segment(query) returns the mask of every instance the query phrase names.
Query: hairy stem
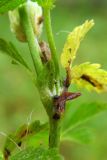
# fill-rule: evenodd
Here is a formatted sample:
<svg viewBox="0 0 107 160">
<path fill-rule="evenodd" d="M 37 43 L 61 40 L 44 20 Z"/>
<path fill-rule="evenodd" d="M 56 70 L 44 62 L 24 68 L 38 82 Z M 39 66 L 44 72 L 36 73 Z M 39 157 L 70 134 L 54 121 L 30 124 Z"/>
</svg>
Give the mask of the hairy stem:
<svg viewBox="0 0 107 160">
<path fill-rule="evenodd" d="M 45 29 L 46 27 L 47 36 L 50 48 L 52 56 L 52 59 L 54 62 L 56 74 L 56 79 L 58 79 L 59 73 L 59 66 L 57 56 L 56 48 L 54 39 L 51 25 L 51 24 L 50 9 L 45 8 L 47 9 L 45 9 L 44 7 L 44 11 L 45 23 Z"/>
<path fill-rule="evenodd" d="M 34 66 L 37 74 L 39 74 L 41 72 L 42 68 L 42 64 L 40 56 L 40 51 L 41 53 L 40 49 L 37 39 L 34 34 L 30 19 L 29 17 L 27 5 L 26 4 L 22 6 L 19 10 L 20 15 L 23 28 L 27 39 L 31 55 Z"/>
<path fill-rule="evenodd" d="M 49 122 L 50 124 L 49 138 L 49 148 L 58 148 L 59 147 L 60 139 L 60 132 L 61 124 L 60 120 L 56 120 L 52 118 L 51 117 Z"/>
</svg>

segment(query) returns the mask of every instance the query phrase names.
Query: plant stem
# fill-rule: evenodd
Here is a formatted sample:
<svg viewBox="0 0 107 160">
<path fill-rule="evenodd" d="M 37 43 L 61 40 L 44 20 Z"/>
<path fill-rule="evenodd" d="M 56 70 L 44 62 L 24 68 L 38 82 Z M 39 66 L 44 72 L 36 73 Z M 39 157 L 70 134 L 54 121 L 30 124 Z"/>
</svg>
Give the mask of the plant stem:
<svg viewBox="0 0 107 160">
<path fill-rule="evenodd" d="M 28 6 L 24 5 L 19 9 L 19 12 L 21 17 L 23 28 L 25 32 L 28 43 L 30 50 L 31 55 L 35 69 L 38 75 L 41 72 L 43 67 L 42 64 L 40 57 L 40 49 L 36 38 L 35 37 L 32 26 L 30 20 L 27 7 Z M 54 63 L 55 71 L 55 78 L 58 82 L 59 74 L 59 66 L 56 51 L 56 49 L 52 32 L 51 23 L 50 14 L 50 10 L 48 9 L 44 9 L 45 21 L 46 28 L 49 44 L 51 51 L 52 55 L 52 59 Z M 45 107 L 49 117 L 50 128 L 49 137 L 49 148 L 54 148 L 59 146 L 60 138 L 60 120 L 55 120 L 51 115 L 52 111 L 53 113 L 53 106 L 52 104 L 52 108 L 47 109 L 46 107 Z M 47 106 L 49 102 L 50 104 L 50 100 L 48 103 L 47 96 L 45 95 L 46 96 L 46 100 L 47 104 L 46 104 Z M 59 86 L 55 87 L 58 88 L 58 87 Z M 44 102 L 44 99 L 43 100 Z"/>
<path fill-rule="evenodd" d="M 41 53 L 40 49 L 37 39 L 34 34 L 32 26 L 30 20 L 28 12 L 28 9 L 26 3 L 25 5 L 21 6 L 23 7 L 20 7 L 19 11 L 20 15 L 23 28 L 27 39 L 31 55 L 34 66 L 37 74 L 38 74 L 41 72 L 43 65 L 42 67 L 42 62 L 40 58 L 40 51 Z"/>
<path fill-rule="evenodd" d="M 60 72 L 59 68 L 59 64 L 58 62 L 56 48 L 54 38 L 52 30 L 51 22 L 50 9 L 46 8 L 44 8 L 45 25 L 45 26 L 47 34 L 48 42 L 49 42 L 49 46 L 51 51 L 52 57 L 52 59 L 54 63 L 55 72 L 55 76 L 56 84 L 55 83 L 56 91 L 57 95 L 59 92 L 59 77 Z M 52 118 L 54 117 L 50 114 L 53 113 L 53 105 L 51 109 L 52 111 L 51 113 L 50 111 L 49 119 L 50 128 L 49 135 L 49 148 L 57 148 L 59 147 L 60 139 L 60 124 L 61 126 L 60 120 L 56 120 Z"/>
<path fill-rule="evenodd" d="M 49 148 L 58 148 L 59 147 L 60 139 L 60 132 L 61 124 L 60 120 L 56 120 L 52 118 L 50 118 L 50 122 L 49 120 L 50 124 L 49 138 Z"/>
<path fill-rule="evenodd" d="M 56 74 L 56 81 L 58 79 L 59 75 L 59 66 L 57 56 L 56 48 L 54 39 L 51 25 L 51 24 L 50 9 L 46 8 L 46 10 L 44 7 L 44 12 L 45 22 L 45 26 L 47 34 L 47 36 L 50 48 L 52 56 L 52 59 L 54 62 Z"/>
</svg>

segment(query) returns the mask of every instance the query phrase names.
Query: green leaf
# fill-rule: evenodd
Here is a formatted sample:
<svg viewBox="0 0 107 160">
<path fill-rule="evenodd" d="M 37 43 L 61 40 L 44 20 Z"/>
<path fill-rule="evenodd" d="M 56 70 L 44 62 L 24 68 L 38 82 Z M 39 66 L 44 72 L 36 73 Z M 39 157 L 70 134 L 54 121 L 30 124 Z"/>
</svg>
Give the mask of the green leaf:
<svg viewBox="0 0 107 160">
<path fill-rule="evenodd" d="M 57 0 L 31 0 L 35 2 L 36 2 L 41 6 L 44 8 L 51 9 L 54 7 L 54 2 Z"/>
<path fill-rule="evenodd" d="M 18 153 L 14 156 L 9 159 L 12 160 L 62 160 L 61 156 L 59 155 L 57 150 L 55 149 L 51 149 L 47 150 L 43 148 L 36 148 L 38 149 L 31 148 L 27 148 L 27 149 L 22 151 Z"/>
<path fill-rule="evenodd" d="M 12 10 L 17 7 L 21 4 L 23 4 L 23 3 L 27 1 L 25 0 L 0 0 L 0 13 L 4 13 L 10 11 L 8 10 Z"/>
<path fill-rule="evenodd" d="M 87 144 L 91 142 L 92 142 L 92 141 L 94 138 L 94 134 L 90 128 L 82 127 L 78 127 L 80 128 L 76 128 L 69 130 L 70 131 L 66 132 L 66 134 L 65 134 L 60 138 L 63 140 L 68 140 L 80 143 Z"/>
<path fill-rule="evenodd" d="M 35 147 L 37 147 L 41 145 L 45 147 L 48 147 L 48 142 L 49 136 L 48 138 L 49 134 L 48 136 L 49 132 L 49 130 L 48 129 L 44 129 L 39 132 L 35 134 L 32 134 L 32 136 L 29 136 L 26 140 L 26 146 Z"/>
<path fill-rule="evenodd" d="M 40 121 L 34 121 L 33 123 L 29 124 L 30 125 L 25 124 L 19 128 L 16 132 L 17 133 L 14 133 L 8 136 L 5 143 L 4 148 L 4 157 L 7 157 L 5 156 L 9 157 L 11 153 L 13 151 L 14 151 L 15 148 L 20 148 L 26 140 L 40 132 L 44 130 L 48 130 L 48 125 L 47 123 L 43 124 L 40 124 Z M 35 143 L 36 139 L 35 137 L 35 140 L 33 139 Z M 8 154 L 9 152 L 10 154 Z"/>
<path fill-rule="evenodd" d="M 81 105 L 72 115 L 67 121 L 66 123 L 66 127 L 64 126 L 63 125 L 62 135 L 64 135 L 68 132 L 72 130 L 74 128 L 79 126 L 80 125 L 84 124 L 84 121 L 85 123 L 88 119 L 89 120 L 99 113 L 100 113 L 107 110 L 107 104 L 94 103 L 86 104 L 85 103 Z"/>
<path fill-rule="evenodd" d="M 14 60 L 14 64 L 16 62 L 17 64 L 17 62 L 21 64 L 26 67 L 26 68 L 30 70 L 28 66 L 24 60 L 18 52 L 14 46 L 11 42 L 8 42 L 2 39 L 0 39 L 0 52 L 4 53 L 9 56 Z"/>
</svg>

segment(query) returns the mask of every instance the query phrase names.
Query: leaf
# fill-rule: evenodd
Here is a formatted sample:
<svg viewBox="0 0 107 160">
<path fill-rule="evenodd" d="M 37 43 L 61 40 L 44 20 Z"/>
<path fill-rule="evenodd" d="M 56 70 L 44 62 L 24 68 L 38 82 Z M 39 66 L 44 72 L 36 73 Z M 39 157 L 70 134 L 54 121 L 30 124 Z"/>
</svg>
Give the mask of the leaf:
<svg viewBox="0 0 107 160">
<path fill-rule="evenodd" d="M 19 128 L 16 132 L 17 133 L 14 133 L 8 136 L 4 146 L 4 157 L 9 157 L 11 153 L 16 147 L 19 148 L 22 146 L 22 145 L 28 138 L 33 136 L 37 134 L 37 133 L 42 131 L 43 130 L 48 130 L 48 124 L 46 123 L 41 125 L 39 121 L 34 121 L 33 123 L 29 124 L 30 125 L 25 124 Z M 34 142 L 36 139 L 35 137 L 35 139 Z"/>
<path fill-rule="evenodd" d="M 17 7 L 21 4 L 23 4 L 23 3 L 27 1 L 25 0 L 0 0 L 0 13 L 4 13 L 10 11 L 8 10 L 12 10 Z"/>
<path fill-rule="evenodd" d="M 36 148 L 38 149 L 32 148 L 27 148 L 27 149 L 22 151 L 18 153 L 14 156 L 9 159 L 12 160 L 62 160 L 61 156 L 59 155 L 57 149 L 51 149 L 47 150 L 43 148 Z"/>
<path fill-rule="evenodd" d="M 35 2 L 36 2 L 41 6 L 44 8 L 51 9 L 54 7 L 54 2 L 57 0 L 31 0 Z"/>
<path fill-rule="evenodd" d="M 79 143 L 87 144 L 91 142 L 92 142 L 92 141 L 94 138 L 94 134 L 90 128 L 82 127 L 77 128 L 79 127 L 72 129 L 65 133 L 61 138 L 63 140 L 68 140 L 73 141 Z"/>
<path fill-rule="evenodd" d="M 66 134 L 74 128 L 79 126 L 80 125 L 84 124 L 85 121 L 86 123 L 86 121 L 91 119 L 98 114 L 107 110 L 107 106 L 106 102 L 105 104 L 96 103 L 95 102 L 91 103 L 88 103 L 90 104 L 85 103 L 80 106 L 72 115 L 66 122 L 66 126 L 63 125 L 62 134 L 62 136 Z"/>
<path fill-rule="evenodd" d="M 69 67 L 72 63 L 76 56 L 76 53 L 80 45 L 80 43 L 83 39 L 87 32 L 93 27 L 94 23 L 94 21 L 93 20 L 87 21 L 89 20 L 85 21 L 85 23 L 77 27 L 69 34 L 66 42 L 63 49 L 61 56 L 61 63 L 64 68 L 65 68 Z"/>
<path fill-rule="evenodd" d="M 75 83 L 76 84 L 80 87 L 88 89 L 89 91 L 94 90 L 97 92 L 100 92 L 107 91 L 107 71 L 100 69 L 100 64 L 91 64 L 88 62 L 84 63 L 79 65 L 77 65 L 73 67 L 71 72 L 72 78 L 71 83 Z"/>
<path fill-rule="evenodd" d="M 0 40 L 0 52 L 4 53 L 11 57 L 15 62 L 16 60 L 16 64 L 18 62 L 24 66 L 28 69 L 30 70 L 28 66 L 21 56 L 18 52 L 14 46 L 11 42 L 6 42 L 5 40 L 1 39 Z"/>
<path fill-rule="evenodd" d="M 26 146 L 35 147 L 37 147 L 41 145 L 45 147 L 48 147 L 48 141 L 49 137 L 48 139 L 49 134 L 48 136 L 49 130 L 48 129 L 44 129 L 35 134 L 32 134 L 32 136 L 29 136 L 26 140 Z"/>
</svg>

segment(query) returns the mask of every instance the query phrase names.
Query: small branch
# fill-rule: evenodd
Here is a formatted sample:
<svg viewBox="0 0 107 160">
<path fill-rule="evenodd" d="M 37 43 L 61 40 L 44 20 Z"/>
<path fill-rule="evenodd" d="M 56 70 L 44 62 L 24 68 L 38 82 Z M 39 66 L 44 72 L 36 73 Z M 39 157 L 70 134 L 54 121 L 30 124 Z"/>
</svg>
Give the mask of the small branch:
<svg viewBox="0 0 107 160">
<path fill-rule="evenodd" d="M 52 59 L 54 62 L 56 74 L 56 81 L 58 79 L 59 75 L 59 66 L 57 56 L 55 43 L 52 30 L 51 24 L 50 9 L 45 8 L 47 9 L 45 9 L 44 7 L 44 14 L 45 20 L 45 24 L 47 35 L 50 48 L 52 56 Z"/>
<path fill-rule="evenodd" d="M 37 75 L 38 74 L 41 72 L 42 68 L 42 64 L 40 56 L 40 51 L 41 53 L 40 49 L 37 39 L 34 34 L 32 26 L 30 20 L 28 12 L 27 6 L 26 4 L 22 6 L 19 10 L 20 15 L 21 19 L 21 20 L 23 27 L 28 43 L 29 46 L 32 59 Z"/>
</svg>

